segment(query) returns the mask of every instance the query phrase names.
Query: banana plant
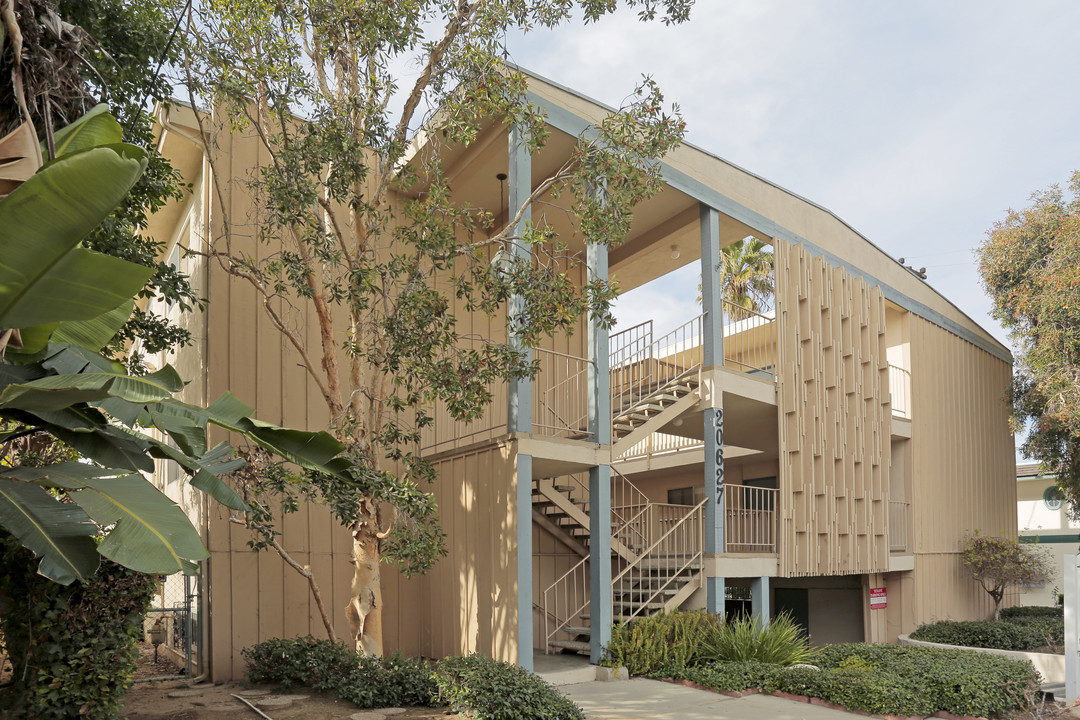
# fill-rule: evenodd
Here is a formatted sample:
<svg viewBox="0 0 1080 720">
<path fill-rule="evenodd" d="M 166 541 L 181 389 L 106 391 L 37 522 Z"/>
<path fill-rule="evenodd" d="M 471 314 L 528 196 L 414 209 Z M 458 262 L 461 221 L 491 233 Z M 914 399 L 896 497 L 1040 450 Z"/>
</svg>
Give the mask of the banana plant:
<svg viewBox="0 0 1080 720">
<path fill-rule="evenodd" d="M 232 509 L 245 510 L 244 504 L 220 476 L 244 466 L 228 443 L 208 447 L 206 433 L 210 425 L 220 426 L 304 468 L 336 474 L 347 471 L 338 457 L 344 447 L 330 435 L 280 428 L 251 418 L 253 410 L 228 393 L 205 409 L 174 400 L 184 382 L 169 365 L 152 374 L 132 377 L 123 365 L 98 353 L 132 312 L 132 296 L 142 288 L 153 270 L 79 247 L 81 240 L 117 206 L 147 166 L 143 150 L 120 142 L 120 127 L 102 105 L 54 136 L 55 157 L 0 200 L 0 358 L 11 338 L 19 340 L 0 364 L 0 443 L 41 432 L 67 444 L 85 459 L 36 467 L 0 465 L 0 524 L 40 558 L 39 572 L 61 584 L 84 580 L 96 570 L 102 555 L 133 569 L 151 573 L 196 572 L 196 562 L 209 555 L 184 512 L 142 476 L 154 470 L 156 460 L 173 460 L 190 475 L 190 484 Z"/>
</svg>

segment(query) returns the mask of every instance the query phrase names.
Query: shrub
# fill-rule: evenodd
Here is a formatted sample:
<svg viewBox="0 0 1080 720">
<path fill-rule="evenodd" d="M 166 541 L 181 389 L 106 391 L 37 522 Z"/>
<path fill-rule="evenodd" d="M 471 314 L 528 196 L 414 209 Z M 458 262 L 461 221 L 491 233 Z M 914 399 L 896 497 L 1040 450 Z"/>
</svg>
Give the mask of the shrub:
<svg viewBox="0 0 1080 720">
<path fill-rule="evenodd" d="M 1063 619 L 1033 616 L 1021 616 L 1008 620 L 976 621 L 944 621 L 922 626 L 910 636 L 916 640 L 972 647 L 1022 651 L 1031 650 L 1047 644 L 1061 644 L 1065 635 Z"/>
<path fill-rule="evenodd" d="M 709 661 L 751 661 L 788 666 L 796 663 L 811 662 L 816 653 L 810 647 L 800 628 L 787 613 L 781 613 L 763 628 L 757 618 L 741 617 L 730 619 L 721 624 L 708 628 L 701 639 L 700 658 Z"/>
<path fill-rule="evenodd" d="M 1017 606 L 1002 609 L 999 614 L 1001 619 L 1036 618 L 1064 618 L 1064 607 L 1060 605 L 1058 606 Z"/>
<path fill-rule="evenodd" d="M 607 646 L 602 664 L 611 667 L 625 666 L 632 675 L 643 675 L 657 672 L 667 668 L 676 668 L 694 664 L 699 658 L 702 638 L 720 626 L 720 620 L 715 616 L 702 611 L 676 612 L 638 619 L 616 625 L 612 633 L 612 640 Z"/>
<path fill-rule="evenodd" d="M 277 685 L 287 689 L 297 686 L 309 687 L 316 691 L 331 692 L 348 701 L 365 708 L 404 705 L 432 705 L 438 689 L 432 677 L 433 669 L 430 663 L 397 655 L 381 658 L 362 657 L 341 643 L 307 637 L 293 639 L 272 639 L 243 650 L 243 654 L 248 664 L 248 677 L 251 682 Z"/>
<path fill-rule="evenodd" d="M 676 670 L 672 675 L 715 689 L 733 691 L 760 688 L 767 692 L 781 691 L 818 698 L 850 709 L 879 714 L 910 715 L 931 715 L 942 710 L 958 715 L 988 716 L 1006 713 L 1010 708 L 1025 704 L 1025 691 L 1037 683 L 1038 677 L 1029 663 L 967 651 L 881 645 L 854 644 L 825 647 L 816 659 L 821 669 L 795 668 L 752 662 L 716 662 Z"/>
<path fill-rule="evenodd" d="M 527 672 L 520 667 L 496 661 L 477 653 L 464 658 L 448 658 L 439 663 L 436 675 L 440 698 L 454 710 L 467 712 L 477 720 L 584 720 L 584 715 L 578 707 L 540 677 Z"/>
<path fill-rule="evenodd" d="M 78 717 L 90 720 L 118 717 L 123 708 L 124 695 L 131 684 L 137 659 L 136 645 L 142 634 L 142 623 L 155 586 L 154 577 L 137 573 L 105 559 L 90 581 L 63 586 L 38 575 L 36 558 L 8 535 L 0 532 L 0 595 L 10 603 L 0 618 L 0 630 L 17 682 L 0 693 L 0 716 L 36 718 L 42 720 Z"/>
<path fill-rule="evenodd" d="M 872 667 L 874 672 L 884 672 L 901 680 L 907 688 L 933 706 L 932 712 L 944 710 L 957 715 L 987 716 L 1004 713 L 1010 708 L 1024 705 L 1028 687 L 1038 687 L 1039 676 L 1030 663 L 973 651 L 886 645 L 848 644 L 823 648 L 817 660 L 822 667 L 835 668 L 850 658 L 856 658 Z"/>
</svg>

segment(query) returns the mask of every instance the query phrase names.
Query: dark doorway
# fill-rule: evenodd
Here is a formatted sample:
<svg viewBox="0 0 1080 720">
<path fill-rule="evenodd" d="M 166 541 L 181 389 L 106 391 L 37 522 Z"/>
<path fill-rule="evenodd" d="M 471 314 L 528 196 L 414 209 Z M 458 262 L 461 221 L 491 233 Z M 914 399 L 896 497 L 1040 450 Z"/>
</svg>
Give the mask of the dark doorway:
<svg viewBox="0 0 1080 720">
<path fill-rule="evenodd" d="M 786 611 L 801 629 L 805 635 L 809 636 L 808 590 L 804 588 L 775 588 L 773 597 L 776 615 Z"/>
</svg>

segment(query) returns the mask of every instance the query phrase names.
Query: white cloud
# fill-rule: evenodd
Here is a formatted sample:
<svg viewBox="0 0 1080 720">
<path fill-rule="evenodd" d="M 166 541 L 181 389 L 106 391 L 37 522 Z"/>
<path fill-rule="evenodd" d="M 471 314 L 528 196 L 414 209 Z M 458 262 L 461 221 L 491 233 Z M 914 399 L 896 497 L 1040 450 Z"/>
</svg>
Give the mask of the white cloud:
<svg viewBox="0 0 1080 720">
<path fill-rule="evenodd" d="M 1072 0 L 966 0 L 869 3 L 862 0 L 736 0 L 697 3 L 690 24 L 676 27 L 638 23 L 633 12 L 624 10 L 592 26 L 575 25 L 510 40 L 511 57 L 527 67 L 609 104 L 618 104 L 643 72 L 653 75 L 684 112 L 691 141 L 834 211 L 890 254 L 910 257 L 929 268 L 931 285 L 1004 341 L 1006 335 L 988 315 L 990 303 L 979 287 L 972 258 L 956 251 L 973 248 L 1010 206 L 1023 206 L 1032 191 L 1064 180 L 1080 163 L 1080 94 L 1075 90 L 1080 72 L 1080 46 L 1074 35 L 1080 24 L 1080 4 Z M 686 319 L 695 313 L 679 295 L 685 283 L 640 289 L 642 300 L 623 300 L 618 312 Z"/>
</svg>

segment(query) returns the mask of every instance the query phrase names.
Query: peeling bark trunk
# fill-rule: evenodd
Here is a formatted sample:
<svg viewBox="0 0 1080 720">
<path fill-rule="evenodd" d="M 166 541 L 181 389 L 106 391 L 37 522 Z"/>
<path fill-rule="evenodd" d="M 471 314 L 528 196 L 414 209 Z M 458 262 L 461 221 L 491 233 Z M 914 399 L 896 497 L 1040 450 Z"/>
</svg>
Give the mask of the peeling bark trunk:
<svg viewBox="0 0 1080 720">
<path fill-rule="evenodd" d="M 356 651 L 367 656 L 381 656 L 383 652 L 381 575 L 380 561 L 381 557 L 378 515 L 375 505 L 370 500 L 362 503 L 361 519 L 350 528 L 353 540 L 353 555 L 354 575 L 351 587 L 351 598 L 346 610 L 351 640 Z"/>
</svg>

